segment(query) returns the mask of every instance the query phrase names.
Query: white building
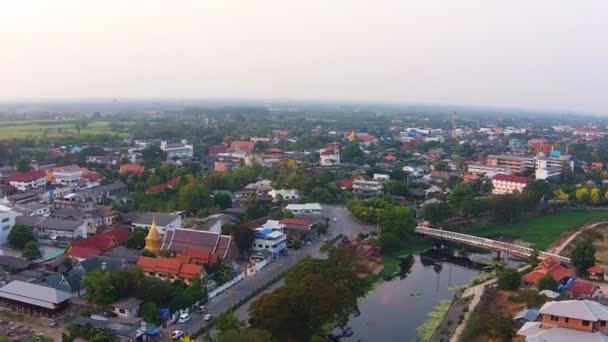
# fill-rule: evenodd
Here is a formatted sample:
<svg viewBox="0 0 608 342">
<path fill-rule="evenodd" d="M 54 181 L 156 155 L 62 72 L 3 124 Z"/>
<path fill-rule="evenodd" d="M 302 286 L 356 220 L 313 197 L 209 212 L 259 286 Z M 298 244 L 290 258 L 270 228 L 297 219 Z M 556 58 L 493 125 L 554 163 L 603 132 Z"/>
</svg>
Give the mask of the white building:
<svg viewBox="0 0 608 342">
<path fill-rule="evenodd" d="M 320 164 L 323 166 L 329 166 L 338 165 L 341 163 L 340 156 L 341 149 L 341 145 L 337 143 L 330 143 L 326 144 L 324 149 L 319 150 L 320 158 Z"/>
<path fill-rule="evenodd" d="M 524 189 L 530 182 L 529 178 L 518 176 L 498 174 L 492 180 L 493 189 L 492 190 L 492 194 L 498 194 L 496 195 L 505 194 L 510 194 L 516 191 L 522 193 Z"/>
<path fill-rule="evenodd" d="M 31 188 L 40 188 L 45 187 L 47 182 L 46 177 L 46 172 L 41 170 L 40 171 L 16 172 L 10 175 L 7 179 L 8 184 L 13 187 L 21 191 L 24 191 Z"/>
<path fill-rule="evenodd" d="M 54 183 L 60 185 L 65 185 L 70 186 L 78 183 L 82 180 L 83 170 L 79 167 L 75 165 L 68 166 L 54 169 L 53 170 Z"/>
<path fill-rule="evenodd" d="M 268 194 L 275 200 L 280 195 L 283 199 L 289 201 L 296 202 L 300 199 L 300 194 L 298 190 L 296 189 L 280 189 L 276 190 L 272 189 Z"/>
<path fill-rule="evenodd" d="M 286 238 L 284 231 L 285 225 L 275 220 L 268 220 L 263 226 L 255 230 L 255 237 L 252 246 L 253 251 L 257 252 L 266 251 L 270 252 L 273 257 L 277 257 L 281 252 L 287 249 Z"/>
<path fill-rule="evenodd" d="M 311 213 L 320 214 L 322 209 L 321 205 L 318 203 L 307 203 L 305 204 L 288 204 L 285 209 L 289 211 L 295 215 L 307 214 Z"/>
<path fill-rule="evenodd" d="M 180 143 L 169 143 L 166 141 L 161 141 L 160 147 L 162 151 L 164 151 L 167 155 L 167 159 L 171 159 L 176 158 L 178 159 L 183 158 L 193 158 L 193 144 L 187 144 L 187 140 L 182 139 Z"/>
<path fill-rule="evenodd" d="M 467 172 L 478 175 L 484 175 L 489 173 L 492 174 L 507 174 L 507 175 L 511 174 L 511 170 L 507 167 L 482 164 L 475 164 L 471 164 L 467 165 Z"/>
<path fill-rule="evenodd" d="M 390 179 L 390 175 L 386 174 L 374 173 L 373 176 L 373 180 L 376 181 L 384 182 L 389 180 Z"/>
<path fill-rule="evenodd" d="M 378 181 L 369 181 L 361 179 L 356 179 L 358 180 L 354 180 L 353 188 L 358 196 L 365 197 L 370 197 L 383 194 L 383 183 Z"/>
<path fill-rule="evenodd" d="M 549 166 L 548 160 L 544 159 L 537 159 L 536 162 L 535 178 L 540 180 L 544 180 L 561 176 L 562 170 L 562 166 Z"/>
<path fill-rule="evenodd" d="M 12 210 L 8 207 L 4 205 L 0 205 L 0 245 L 7 243 L 7 238 L 11 230 L 15 223 L 15 218 L 18 214 Z"/>
</svg>

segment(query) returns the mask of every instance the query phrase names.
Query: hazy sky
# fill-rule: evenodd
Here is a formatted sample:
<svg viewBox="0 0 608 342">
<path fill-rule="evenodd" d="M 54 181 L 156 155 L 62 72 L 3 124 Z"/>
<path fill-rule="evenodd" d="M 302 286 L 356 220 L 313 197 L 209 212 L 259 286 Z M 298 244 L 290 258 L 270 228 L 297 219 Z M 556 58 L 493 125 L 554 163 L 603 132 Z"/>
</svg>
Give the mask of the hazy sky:
<svg viewBox="0 0 608 342">
<path fill-rule="evenodd" d="M 27 98 L 120 97 L 221 97 L 368 100 L 385 100 L 409 102 L 427 102 L 565 109 L 608 113 L 608 0 L 344 0 L 191 0 L 42 0 L 2 0 L 0 4 L 0 99 Z"/>
</svg>

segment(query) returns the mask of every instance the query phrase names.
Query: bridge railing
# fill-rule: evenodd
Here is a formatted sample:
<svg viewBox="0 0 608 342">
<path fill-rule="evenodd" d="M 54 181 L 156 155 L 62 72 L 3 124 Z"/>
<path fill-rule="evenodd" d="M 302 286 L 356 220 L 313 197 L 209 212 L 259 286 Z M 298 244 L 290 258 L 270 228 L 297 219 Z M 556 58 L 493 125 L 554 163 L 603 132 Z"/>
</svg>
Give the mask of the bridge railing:
<svg viewBox="0 0 608 342">
<path fill-rule="evenodd" d="M 523 246 L 485 238 L 446 230 L 418 226 L 415 231 L 418 233 L 434 236 L 443 239 L 459 241 L 465 243 L 497 250 L 503 250 L 514 254 L 518 254 L 522 256 L 531 256 L 535 249 Z M 539 258 L 544 259 L 550 257 L 554 257 L 565 262 L 571 262 L 570 258 L 565 257 L 555 254 L 542 251 L 538 251 Z"/>
</svg>

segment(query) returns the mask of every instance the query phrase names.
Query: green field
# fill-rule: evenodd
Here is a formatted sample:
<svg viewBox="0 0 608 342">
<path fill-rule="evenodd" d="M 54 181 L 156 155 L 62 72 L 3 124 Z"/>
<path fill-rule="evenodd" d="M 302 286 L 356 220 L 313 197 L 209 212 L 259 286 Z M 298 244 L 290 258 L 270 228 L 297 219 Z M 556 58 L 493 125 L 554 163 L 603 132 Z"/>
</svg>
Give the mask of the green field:
<svg viewBox="0 0 608 342">
<path fill-rule="evenodd" d="M 108 134 L 115 135 L 122 138 L 130 135 L 126 132 L 113 132 L 110 127 L 108 122 L 89 122 L 86 128 L 82 128 L 79 134 L 74 124 L 63 123 L 51 124 L 36 124 L 34 123 L 0 126 L 0 140 L 7 139 L 16 139 L 31 138 L 36 139 L 43 138 L 47 138 L 51 139 L 56 138 L 61 138 L 71 136 L 79 136 Z"/>
<path fill-rule="evenodd" d="M 463 233 L 490 238 L 507 237 L 524 241 L 533 244 L 540 250 L 545 250 L 565 233 L 583 225 L 595 221 L 608 220 L 608 210 L 565 210 L 558 213 L 554 214 L 540 216 L 520 221 L 513 224 L 476 226 L 462 231 Z"/>
</svg>

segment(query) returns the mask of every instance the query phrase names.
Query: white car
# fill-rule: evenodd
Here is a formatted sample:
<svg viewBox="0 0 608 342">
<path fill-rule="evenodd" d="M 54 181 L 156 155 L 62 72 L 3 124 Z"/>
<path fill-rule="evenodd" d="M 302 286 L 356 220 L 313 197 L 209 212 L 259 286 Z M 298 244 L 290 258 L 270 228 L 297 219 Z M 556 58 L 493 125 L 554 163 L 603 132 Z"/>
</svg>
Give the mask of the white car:
<svg viewBox="0 0 608 342">
<path fill-rule="evenodd" d="M 338 220 L 335 216 L 333 219 L 333 222 L 337 222 Z"/>
<path fill-rule="evenodd" d="M 171 338 L 174 340 L 176 340 L 184 336 L 185 335 L 184 331 L 176 330 L 171 333 Z"/>
<path fill-rule="evenodd" d="M 213 319 L 214 317 L 214 316 L 210 314 L 206 314 L 204 317 L 205 322 L 206 321 L 209 321 Z"/>
<path fill-rule="evenodd" d="M 179 316 L 178 323 L 185 323 L 189 321 L 192 317 L 190 314 L 184 313 Z"/>
</svg>

